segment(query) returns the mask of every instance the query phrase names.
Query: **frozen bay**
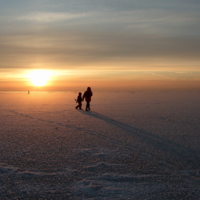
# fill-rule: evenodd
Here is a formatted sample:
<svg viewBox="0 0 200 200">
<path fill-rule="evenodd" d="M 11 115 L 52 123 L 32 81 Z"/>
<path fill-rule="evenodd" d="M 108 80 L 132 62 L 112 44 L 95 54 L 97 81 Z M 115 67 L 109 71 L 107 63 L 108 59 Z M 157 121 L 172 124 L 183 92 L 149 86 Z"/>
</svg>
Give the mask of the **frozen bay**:
<svg viewBox="0 0 200 200">
<path fill-rule="evenodd" d="M 101 92 L 95 93 L 92 99 L 90 112 L 75 110 L 76 104 L 74 100 L 78 93 L 68 92 L 70 93 L 33 93 L 29 95 L 24 93 L 1 93 L 0 104 L 0 199 L 100 199 L 200 199 L 200 104 L 200 92 L 109 92 L 105 93 Z M 85 101 L 82 106 L 85 108 Z"/>
</svg>

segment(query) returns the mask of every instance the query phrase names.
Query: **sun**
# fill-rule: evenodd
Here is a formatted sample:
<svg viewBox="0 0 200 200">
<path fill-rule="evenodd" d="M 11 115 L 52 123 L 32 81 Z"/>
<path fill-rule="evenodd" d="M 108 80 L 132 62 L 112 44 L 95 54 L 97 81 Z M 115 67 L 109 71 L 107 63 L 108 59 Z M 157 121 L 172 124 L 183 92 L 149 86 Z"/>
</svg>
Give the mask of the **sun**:
<svg viewBox="0 0 200 200">
<path fill-rule="evenodd" d="M 35 71 L 31 71 L 28 76 L 30 80 L 34 86 L 45 86 L 49 80 L 50 78 L 50 71 L 46 70 L 33 70 Z"/>
</svg>

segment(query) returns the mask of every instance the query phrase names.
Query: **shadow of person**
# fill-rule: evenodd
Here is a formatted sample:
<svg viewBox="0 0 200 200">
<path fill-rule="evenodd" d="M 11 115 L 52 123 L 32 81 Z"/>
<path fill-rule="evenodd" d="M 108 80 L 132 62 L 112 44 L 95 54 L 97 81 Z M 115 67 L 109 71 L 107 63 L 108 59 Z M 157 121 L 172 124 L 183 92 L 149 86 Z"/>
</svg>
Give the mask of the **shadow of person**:
<svg viewBox="0 0 200 200">
<path fill-rule="evenodd" d="M 154 159 L 158 161 L 158 162 L 163 161 L 165 164 L 166 162 L 171 166 L 181 168 L 183 168 L 198 169 L 200 164 L 200 160 L 198 156 L 200 154 L 194 150 L 190 148 L 170 140 L 154 134 L 150 132 L 132 126 L 116 120 L 96 112 L 92 111 L 90 112 L 82 112 L 82 114 L 90 116 L 116 127 L 122 130 L 124 134 L 128 134 L 131 137 L 135 137 L 132 139 L 135 139 L 141 143 L 136 146 L 138 152 L 142 152 L 150 157 L 150 159 Z M 124 146 L 130 147 L 130 144 L 124 144 Z M 110 141 L 116 141 L 116 140 L 114 138 Z M 95 136 L 99 136 L 99 133 L 98 135 Z"/>
</svg>

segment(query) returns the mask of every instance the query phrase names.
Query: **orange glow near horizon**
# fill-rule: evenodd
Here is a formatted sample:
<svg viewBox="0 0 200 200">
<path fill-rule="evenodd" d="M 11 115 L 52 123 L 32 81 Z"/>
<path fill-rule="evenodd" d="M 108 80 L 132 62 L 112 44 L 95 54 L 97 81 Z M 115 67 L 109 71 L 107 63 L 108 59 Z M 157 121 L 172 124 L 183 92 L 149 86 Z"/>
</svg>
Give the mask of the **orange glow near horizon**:
<svg viewBox="0 0 200 200">
<path fill-rule="evenodd" d="M 67 91 L 65 90 L 75 91 L 81 88 L 85 88 L 89 86 L 96 90 L 105 91 L 152 91 L 156 90 L 159 91 L 171 91 L 169 90 L 191 91 L 200 90 L 200 78 L 199 80 L 200 72 L 198 71 L 161 71 L 163 70 L 157 71 L 148 71 L 127 69 L 121 70 L 113 70 L 110 68 L 104 69 L 94 68 L 96 69 L 87 68 L 67 69 L 55 69 L 53 68 L 45 69 L 44 64 L 42 69 L 19 69 L 11 72 L 7 70 L 0 72 L 0 90 L 16 91 L 29 90 L 61 91 Z"/>
</svg>

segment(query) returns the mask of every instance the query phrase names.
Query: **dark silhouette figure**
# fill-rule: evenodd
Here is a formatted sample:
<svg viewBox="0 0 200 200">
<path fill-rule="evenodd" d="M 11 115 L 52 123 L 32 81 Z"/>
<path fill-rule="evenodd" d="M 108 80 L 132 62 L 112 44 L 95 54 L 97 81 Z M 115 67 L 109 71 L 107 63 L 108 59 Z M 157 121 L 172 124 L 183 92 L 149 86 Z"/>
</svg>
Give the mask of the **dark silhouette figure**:
<svg viewBox="0 0 200 200">
<path fill-rule="evenodd" d="M 82 110 L 82 100 L 83 102 L 82 94 L 80 91 L 76 101 L 78 104 L 75 108 L 78 109 L 79 107 L 79 110 Z"/>
<path fill-rule="evenodd" d="M 83 101 L 85 98 L 86 104 L 87 102 L 86 107 L 86 111 L 89 111 L 90 109 L 90 104 L 91 98 L 93 94 L 91 88 L 89 87 L 88 87 L 86 92 L 85 90 L 83 97 Z"/>
</svg>

